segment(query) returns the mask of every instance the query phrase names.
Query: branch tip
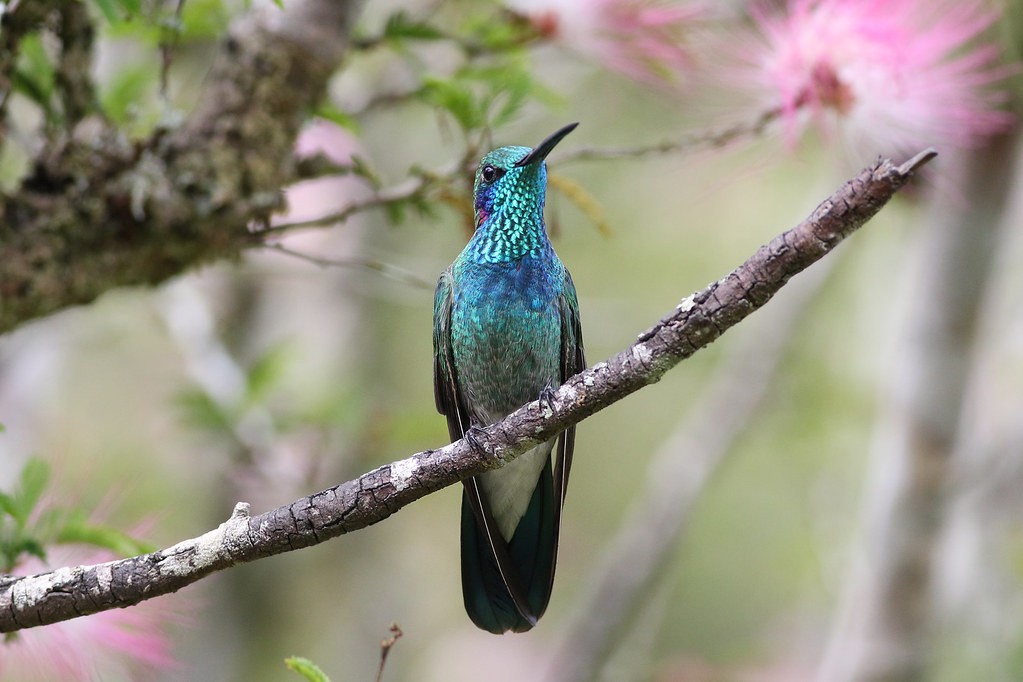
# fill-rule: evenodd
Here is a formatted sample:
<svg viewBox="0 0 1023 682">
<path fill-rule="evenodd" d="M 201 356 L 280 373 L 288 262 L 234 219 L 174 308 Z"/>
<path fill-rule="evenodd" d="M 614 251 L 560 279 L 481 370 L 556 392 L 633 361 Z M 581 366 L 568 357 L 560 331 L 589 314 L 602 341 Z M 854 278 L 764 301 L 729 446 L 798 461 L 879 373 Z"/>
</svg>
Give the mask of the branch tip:
<svg viewBox="0 0 1023 682">
<path fill-rule="evenodd" d="M 938 155 L 938 151 L 931 146 L 916 155 L 901 165 L 898 170 L 901 174 L 908 175 L 924 166 Z"/>
</svg>

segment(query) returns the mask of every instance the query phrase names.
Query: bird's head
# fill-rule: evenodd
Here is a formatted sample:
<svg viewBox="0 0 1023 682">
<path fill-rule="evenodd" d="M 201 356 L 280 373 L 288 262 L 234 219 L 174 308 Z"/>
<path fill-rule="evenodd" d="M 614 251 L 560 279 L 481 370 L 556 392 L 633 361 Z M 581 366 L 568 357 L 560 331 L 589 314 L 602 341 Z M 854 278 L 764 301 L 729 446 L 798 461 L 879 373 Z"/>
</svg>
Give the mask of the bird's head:
<svg viewBox="0 0 1023 682">
<path fill-rule="evenodd" d="M 544 160 L 557 144 L 579 124 L 573 123 L 561 128 L 533 148 L 514 146 L 501 147 L 486 154 L 481 161 L 475 175 L 474 194 L 475 226 L 479 226 L 498 210 L 508 210 L 518 212 L 542 212 L 546 188 L 546 169 Z"/>
</svg>

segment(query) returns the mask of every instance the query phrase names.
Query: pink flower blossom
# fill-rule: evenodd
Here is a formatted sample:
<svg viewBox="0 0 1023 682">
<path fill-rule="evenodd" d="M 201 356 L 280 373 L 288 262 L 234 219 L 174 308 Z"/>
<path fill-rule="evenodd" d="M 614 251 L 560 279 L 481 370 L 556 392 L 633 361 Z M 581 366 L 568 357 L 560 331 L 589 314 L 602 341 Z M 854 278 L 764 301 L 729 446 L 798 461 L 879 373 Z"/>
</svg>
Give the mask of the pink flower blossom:
<svg viewBox="0 0 1023 682">
<path fill-rule="evenodd" d="M 999 16 L 980 0 L 790 0 L 783 16 L 772 15 L 761 7 L 754 14 L 759 33 L 745 58 L 752 70 L 744 72 L 746 82 L 755 87 L 767 108 L 780 108 L 790 145 L 811 122 L 830 135 L 839 129 L 863 151 L 874 153 L 927 147 L 971 147 L 982 137 L 1007 126 L 1012 117 L 996 108 L 1005 95 L 990 87 L 1010 72 L 998 63 L 999 49 L 993 44 L 972 44 Z"/>
<path fill-rule="evenodd" d="M 0 639 L 0 680 L 18 680 L 22 682 L 72 682 L 102 679 L 148 679 L 153 671 L 177 667 L 178 663 L 172 656 L 166 626 L 176 619 L 173 609 L 169 614 L 163 597 L 128 609 L 116 609 L 51 625 L 23 630 L 6 639 Z M 116 558 L 106 551 L 76 551 L 72 546 L 59 546 L 48 551 L 51 567 L 34 557 L 20 565 L 15 574 L 28 575 L 45 572 L 53 567 L 100 563 Z"/>
<path fill-rule="evenodd" d="M 686 46 L 686 36 L 698 20 L 704 18 L 707 10 L 693 3 L 653 4 L 644 0 L 511 0 L 510 7 L 527 17 L 542 34 L 581 54 L 629 77 L 650 84 L 661 85 L 678 80 L 693 67 L 693 58 Z"/>
</svg>

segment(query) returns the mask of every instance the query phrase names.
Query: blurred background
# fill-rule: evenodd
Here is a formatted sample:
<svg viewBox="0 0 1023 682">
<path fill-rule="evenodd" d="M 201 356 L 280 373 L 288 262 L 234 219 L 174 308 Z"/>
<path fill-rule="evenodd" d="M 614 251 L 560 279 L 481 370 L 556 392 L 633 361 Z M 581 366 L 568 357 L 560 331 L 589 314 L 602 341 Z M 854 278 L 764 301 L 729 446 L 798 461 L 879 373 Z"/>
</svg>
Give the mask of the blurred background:
<svg viewBox="0 0 1023 682">
<path fill-rule="evenodd" d="M 556 584 L 548 612 L 533 632 L 497 637 L 475 629 L 463 611 L 459 580 L 459 487 L 430 495 L 380 524 L 316 547 L 240 566 L 133 609 L 147 615 L 122 627 L 161 639 L 159 657 L 111 653 L 74 673 L 96 680 L 298 680 L 282 659 L 307 656 L 335 680 L 375 680 L 391 623 L 404 633 L 391 650 L 382 679 L 456 682 L 472 680 L 1023 680 L 1023 307 L 1019 106 L 1020 7 L 974 2 L 924 20 L 920 2 L 892 2 L 886 19 L 918 88 L 888 93 L 890 63 L 870 64 L 865 27 L 882 3 L 657 4 L 563 0 L 553 4 L 371 3 L 357 28 L 364 40 L 332 83 L 330 100 L 302 133 L 296 152 L 366 160 L 384 188 L 405 182 L 411 168 L 449 168 L 477 148 L 534 144 L 569 120 L 582 122 L 550 158 L 548 226 L 579 291 L 587 358 L 592 365 L 618 351 L 690 293 L 725 275 L 881 154 L 900 162 L 930 145 L 941 155 L 866 227 L 741 324 L 653 385 L 580 424 Z M 432 286 L 467 241 L 465 182 L 458 178 L 417 206 L 359 212 L 340 224 L 288 232 L 276 242 L 290 252 L 256 249 L 240 262 L 210 265 L 152 290 L 115 290 L 93 303 L 25 325 L 0 339 L 0 490 L 11 490 L 30 456 L 47 461 L 52 472 L 46 499 L 163 548 L 217 526 L 240 500 L 262 512 L 449 439 L 432 397 Z M 289 9 L 227 0 L 153 4 L 131 21 L 106 21 L 99 1 L 89 7 L 98 28 L 95 73 L 105 108 L 136 137 L 194 104 L 218 41 L 239 13 Z M 529 73 L 531 92 L 499 126 L 465 128 L 443 101 L 415 95 L 427 77 L 461 84 L 459 69 L 476 58 L 444 39 L 374 44 L 396 12 L 469 39 L 499 19 L 532 37 L 484 64 Z M 356 172 L 289 187 L 282 224 L 318 218 L 373 195 Z M 71 679 L 47 666 L 59 647 L 54 625 L 0 646 L 0 680 Z M 0 177 L 6 191 L 17 186 L 42 128 L 34 104 L 25 96 L 10 101 Z M 179 19 L 166 96 L 159 96 L 161 19 Z M 793 88 L 790 47 L 799 44 L 809 86 Z M 50 567 L 90 561 L 90 550 L 49 554 Z M 913 35 L 941 52 L 912 61 Z M 845 26 L 848 36 L 822 35 L 820 26 Z M 580 149 L 624 151 L 577 158 Z M 631 574 L 640 586 L 629 592 L 619 582 Z"/>
</svg>

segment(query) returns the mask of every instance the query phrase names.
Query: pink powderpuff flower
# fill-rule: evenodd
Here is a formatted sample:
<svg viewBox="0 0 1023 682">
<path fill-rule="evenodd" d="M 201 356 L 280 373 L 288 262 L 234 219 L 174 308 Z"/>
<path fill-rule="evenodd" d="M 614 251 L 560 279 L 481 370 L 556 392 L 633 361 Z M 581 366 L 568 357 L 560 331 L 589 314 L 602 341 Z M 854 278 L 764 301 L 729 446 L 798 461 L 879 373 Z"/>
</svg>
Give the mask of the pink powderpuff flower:
<svg viewBox="0 0 1023 682">
<path fill-rule="evenodd" d="M 107 611 L 50 625 L 27 629 L 0 640 L 0 680 L 17 680 L 21 682 L 74 682 L 107 679 L 137 680 L 150 679 L 157 670 L 176 669 L 180 664 L 171 654 L 166 625 L 180 619 L 171 608 L 169 614 L 164 597 L 129 608 Z M 49 567 L 36 557 L 25 561 L 14 571 L 18 575 L 32 575 L 45 572 L 53 567 L 101 563 L 115 558 L 109 551 L 71 546 L 58 546 L 48 550 Z"/>
<path fill-rule="evenodd" d="M 993 44 L 969 45 L 997 19 L 998 13 L 979 0 L 790 0 L 784 16 L 770 15 L 761 5 L 753 12 L 759 33 L 744 57 L 751 70 L 743 69 L 743 81 L 758 91 L 767 108 L 779 108 L 789 144 L 793 144 L 810 122 L 829 135 L 840 129 L 859 150 L 874 153 L 918 150 L 927 146 L 968 148 L 977 145 L 982 137 L 1006 128 L 1013 118 L 996 107 L 1006 96 L 990 86 L 1012 72 L 999 64 L 999 49 Z"/>
<path fill-rule="evenodd" d="M 541 34 L 630 78 L 653 86 L 679 82 L 694 66 L 694 60 L 686 45 L 686 37 L 707 14 L 705 7 L 693 3 L 653 4 L 644 0 L 512 0 L 508 3 L 512 10 L 528 18 Z"/>
</svg>

